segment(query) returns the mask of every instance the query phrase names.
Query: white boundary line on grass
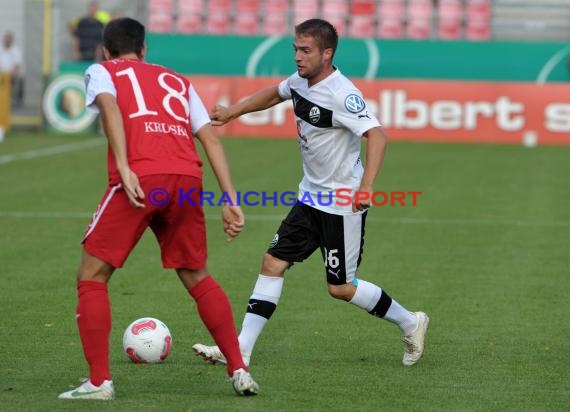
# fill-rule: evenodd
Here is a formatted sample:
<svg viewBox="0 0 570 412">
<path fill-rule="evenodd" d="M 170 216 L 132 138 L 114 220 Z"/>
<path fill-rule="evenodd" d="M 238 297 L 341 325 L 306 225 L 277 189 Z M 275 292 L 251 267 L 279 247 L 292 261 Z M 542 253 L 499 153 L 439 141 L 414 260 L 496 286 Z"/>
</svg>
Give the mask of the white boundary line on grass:
<svg viewBox="0 0 570 412">
<path fill-rule="evenodd" d="M 399 224 L 432 225 L 482 226 L 491 226 L 495 225 L 512 226 L 561 227 L 570 227 L 570 221 L 527 221 L 519 220 L 461 219 L 425 218 L 382 218 L 373 216 L 366 218 L 368 222 L 378 223 Z M 84 212 L 66 212 L 44 211 L 32 212 L 34 211 L 0 211 L 0 218 L 13 218 L 54 219 L 83 219 L 92 217 L 92 213 Z M 281 215 L 268 215 L 246 214 L 246 221 L 280 221 L 284 219 L 285 213 Z M 210 214 L 205 217 L 209 220 L 219 220 L 219 216 Z"/>
<path fill-rule="evenodd" d="M 5 164 L 20 160 L 30 159 L 48 156 L 91 148 L 100 146 L 106 144 L 106 139 L 102 138 L 92 139 L 85 141 L 65 144 L 56 146 L 10 154 L 0 155 L 0 164 Z"/>
</svg>

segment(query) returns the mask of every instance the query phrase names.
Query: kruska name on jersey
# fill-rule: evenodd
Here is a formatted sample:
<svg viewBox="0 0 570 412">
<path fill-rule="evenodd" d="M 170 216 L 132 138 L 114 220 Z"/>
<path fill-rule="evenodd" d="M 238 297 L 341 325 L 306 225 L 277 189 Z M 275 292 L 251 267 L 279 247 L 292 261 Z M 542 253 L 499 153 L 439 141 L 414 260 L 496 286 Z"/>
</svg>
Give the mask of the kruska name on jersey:
<svg viewBox="0 0 570 412">
<path fill-rule="evenodd" d="M 188 132 L 183 126 L 179 125 L 168 124 L 160 122 L 145 122 L 145 133 L 155 133 L 170 134 L 187 138 L 189 138 Z"/>
</svg>

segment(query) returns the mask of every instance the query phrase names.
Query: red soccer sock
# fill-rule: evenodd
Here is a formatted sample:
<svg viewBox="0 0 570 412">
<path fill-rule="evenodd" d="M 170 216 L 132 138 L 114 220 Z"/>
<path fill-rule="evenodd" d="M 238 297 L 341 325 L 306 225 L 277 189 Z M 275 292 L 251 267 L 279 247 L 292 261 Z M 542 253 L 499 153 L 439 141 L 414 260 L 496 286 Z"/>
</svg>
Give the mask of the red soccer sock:
<svg viewBox="0 0 570 412">
<path fill-rule="evenodd" d="M 244 363 L 241 354 L 231 306 L 226 294 L 213 277 L 209 276 L 190 289 L 189 292 L 196 302 L 201 319 L 209 331 L 216 343 L 227 360 L 227 370 L 230 377 L 236 369 L 242 368 L 247 371 L 248 369 Z"/>
<path fill-rule="evenodd" d="M 110 380 L 109 349 L 109 337 L 111 329 L 111 311 L 108 293 L 107 284 L 102 282 L 94 281 L 79 281 L 77 285 L 78 292 L 77 323 L 85 357 L 89 365 L 90 373 L 89 377 L 93 385 L 100 386 L 104 380 Z"/>
</svg>

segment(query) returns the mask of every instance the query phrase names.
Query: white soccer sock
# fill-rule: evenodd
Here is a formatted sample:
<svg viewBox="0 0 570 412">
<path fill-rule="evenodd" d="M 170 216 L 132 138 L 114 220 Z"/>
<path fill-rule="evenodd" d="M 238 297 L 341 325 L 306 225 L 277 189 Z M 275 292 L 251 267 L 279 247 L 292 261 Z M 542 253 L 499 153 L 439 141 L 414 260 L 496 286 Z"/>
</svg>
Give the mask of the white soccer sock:
<svg viewBox="0 0 570 412">
<path fill-rule="evenodd" d="M 382 318 L 398 325 L 404 335 L 408 335 L 414 330 L 417 325 L 417 320 L 415 315 L 408 311 L 379 287 L 369 282 L 358 279 L 355 294 L 351 300 L 350 303 L 355 305 L 367 311 L 371 314 Z"/>
<path fill-rule="evenodd" d="M 410 335 L 417 327 L 417 319 L 414 313 L 410 312 L 393 299 L 392 298 L 392 302 L 384 318 L 385 319 L 391 322 L 398 324 L 404 336 Z"/>
<path fill-rule="evenodd" d="M 356 291 L 353 297 L 349 302 L 369 312 L 375 307 L 379 300 L 382 294 L 382 289 L 379 287 L 369 282 L 359 279 L 357 281 Z"/>
<path fill-rule="evenodd" d="M 239 337 L 240 348 L 242 353 L 251 355 L 254 346 L 265 325 L 273 313 L 278 303 L 281 294 L 284 281 L 284 277 L 279 277 L 267 276 L 260 274 L 248 303 L 248 308 L 243 321 L 241 331 Z"/>
</svg>

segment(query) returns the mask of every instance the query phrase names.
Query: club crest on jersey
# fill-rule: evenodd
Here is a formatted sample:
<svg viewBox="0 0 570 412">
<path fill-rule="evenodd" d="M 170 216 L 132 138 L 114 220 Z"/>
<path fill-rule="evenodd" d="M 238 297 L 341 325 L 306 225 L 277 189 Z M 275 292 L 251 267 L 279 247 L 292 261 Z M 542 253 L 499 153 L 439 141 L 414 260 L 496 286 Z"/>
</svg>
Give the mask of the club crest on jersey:
<svg viewBox="0 0 570 412">
<path fill-rule="evenodd" d="M 320 111 L 318 107 L 317 106 L 313 106 L 310 110 L 309 115 L 309 117 L 312 123 L 316 123 L 319 121 L 320 117 Z"/>
<path fill-rule="evenodd" d="M 366 105 L 363 99 L 359 96 L 355 94 L 349 94 L 345 99 L 344 103 L 347 110 L 352 113 L 358 113 L 362 111 L 366 108 Z"/>
</svg>

